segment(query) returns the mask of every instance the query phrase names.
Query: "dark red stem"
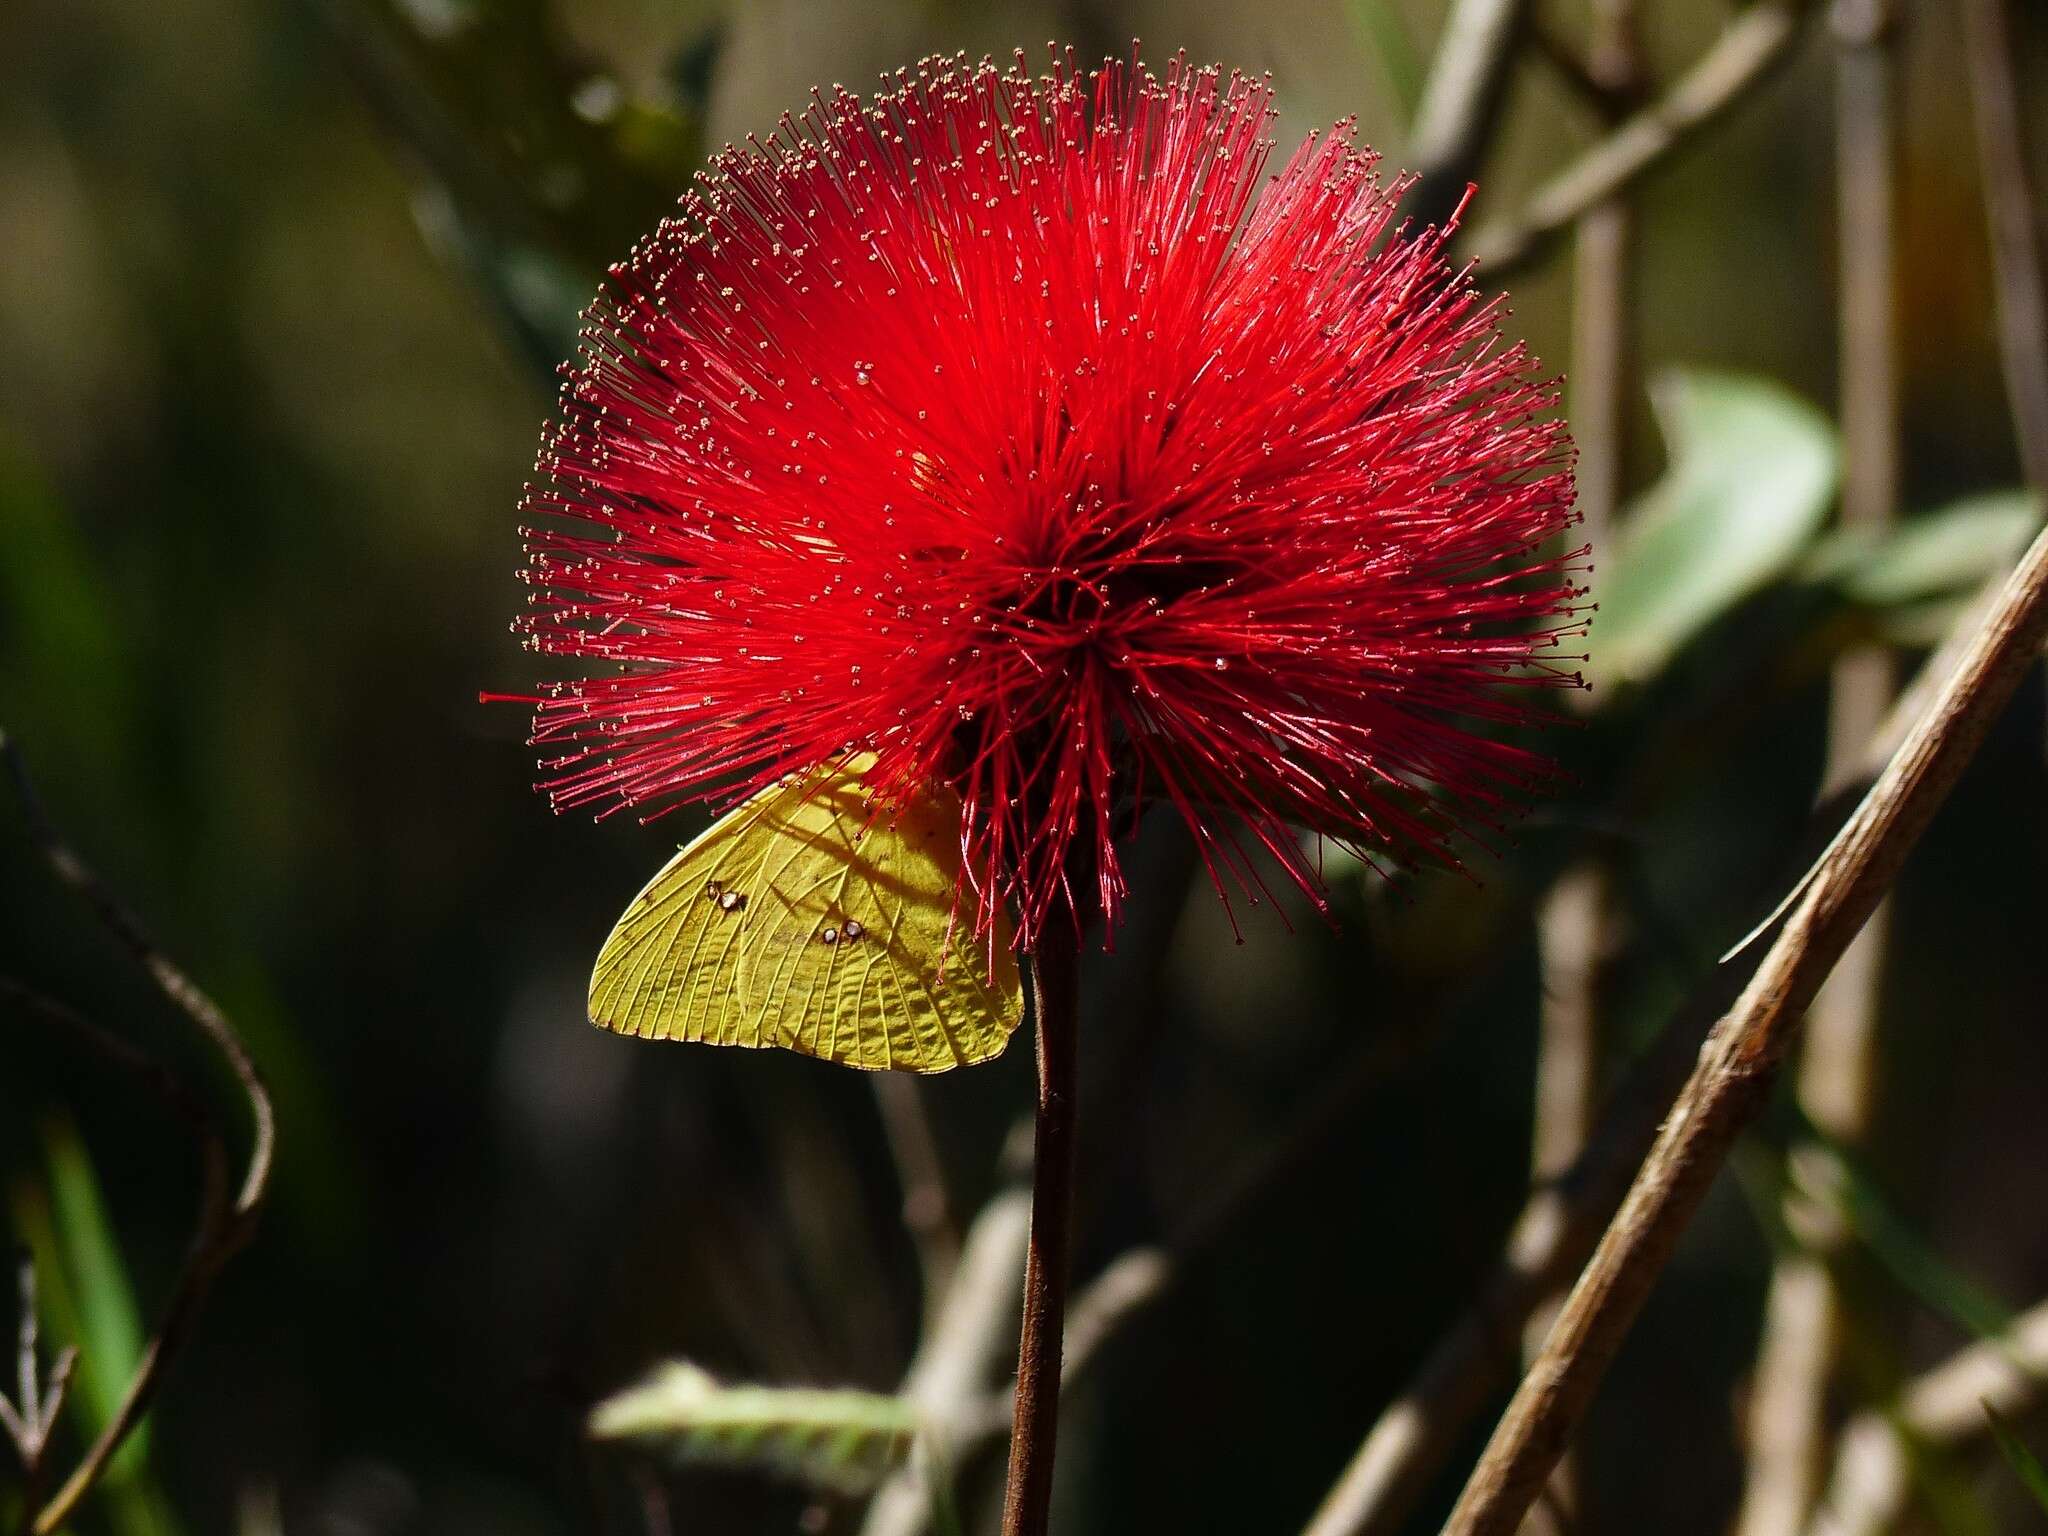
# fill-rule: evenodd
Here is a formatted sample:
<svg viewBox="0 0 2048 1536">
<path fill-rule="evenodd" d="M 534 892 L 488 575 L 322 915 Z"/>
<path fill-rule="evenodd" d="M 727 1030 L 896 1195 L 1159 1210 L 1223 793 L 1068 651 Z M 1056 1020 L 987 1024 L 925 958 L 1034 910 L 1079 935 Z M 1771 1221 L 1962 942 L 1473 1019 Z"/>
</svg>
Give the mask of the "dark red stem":
<svg viewBox="0 0 2048 1536">
<path fill-rule="evenodd" d="M 1025 1275 L 1014 1419 L 1002 1531 L 1004 1536 L 1045 1536 L 1049 1517 L 1068 1284 L 1077 1092 L 1078 924 L 1055 916 L 1045 925 L 1031 959 L 1038 1070 L 1030 1237 Z"/>
</svg>

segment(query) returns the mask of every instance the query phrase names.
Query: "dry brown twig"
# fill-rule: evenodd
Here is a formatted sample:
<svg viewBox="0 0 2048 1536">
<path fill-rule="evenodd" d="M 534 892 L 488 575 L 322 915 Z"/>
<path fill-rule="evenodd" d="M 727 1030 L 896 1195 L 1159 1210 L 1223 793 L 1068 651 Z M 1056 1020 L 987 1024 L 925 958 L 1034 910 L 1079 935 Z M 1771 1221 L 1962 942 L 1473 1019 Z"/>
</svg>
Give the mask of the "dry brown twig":
<svg viewBox="0 0 2048 1536">
<path fill-rule="evenodd" d="M 1952 1447 L 1982 1435 L 1987 1427 L 1986 1404 L 2008 1414 L 2024 1411 L 2048 1392 L 2048 1303 L 2040 1303 L 1996 1337 L 1979 1341 L 1905 1387 L 1890 1412 L 1860 1412 L 1843 1428 L 1826 1490 L 1806 1530 L 1809 1536 L 1876 1536 L 1895 1527 L 1910 1490 L 1910 1444 Z M 2021 120 L 2003 0 L 1966 0 L 1963 22 L 1995 274 L 2000 347 L 2018 449 L 2026 479 L 2037 491 L 2048 489 L 2048 297 L 2019 130 Z"/>
<path fill-rule="evenodd" d="M 1517 42 L 1526 28 L 1531 7 L 1529 0 L 1454 0 L 1447 12 L 1416 113 L 1408 147 L 1408 161 L 1418 180 L 1408 202 L 1409 215 L 1419 224 L 1439 223 L 1452 212 L 1479 168 L 1504 106 Z"/>
<path fill-rule="evenodd" d="M 1570 1300 L 1543 1354 L 1522 1385 L 1446 1526 L 1446 1536 L 1513 1530 L 1576 1422 L 1739 1127 L 1753 1114 L 1796 1032 L 1801 1011 L 1878 901 L 2048 635 L 2048 532 L 2041 534 L 1963 645 L 1944 646 L 1893 712 L 1919 720 L 1855 813 L 1797 888 L 1798 902 L 1739 1002 L 1712 1032 L 1698 1066 Z M 2021 459 L 2036 490 L 2048 485 L 2048 337 L 2044 337 L 2044 285 L 2025 167 L 2010 129 L 2018 114 L 2002 0 L 1970 0 L 1965 17 L 1997 271 L 2000 336 Z"/>
<path fill-rule="evenodd" d="M 16 1397 L 12 1401 L 0 1391 L 0 1426 L 14 1446 L 22 1470 L 24 1518 L 32 1518 L 38 1502 L 47 1454 L 77 1358 L 77 1347 L 67 1344 L 54 1358 L 46 1375 L 41 1369 L 36 1274 L 32 1257 L 24 1251 L 19 1257 L 18 1274 L 20 1312 L 17 1339 Z"/>
<path fill-rule="evenodd" d="M 1358 1450 L 1305 1527 L 1303 1536 L 1389 1536 L 1401 1528 L 1471 1422 L 1520 1367 L 1519 1331 L 1536 1309 L 1567 1285 L 1626 1191 L 1629 1174 L 1651 1143 L 1662 1107 L 1668 1104 L 1718 1001 L 1710 992 L 1711 1010 L 1698 1000 L 1671 1022 L 1616 1089 L 1585 1150 L 1567 1174 L 1534 1190 L 1505 1239 L 1501 1261 L 1479 1286 L 1472 1304 L 1434 1344 L 1401 1394 L 1383 1410 Z"/>
<path fill-rule="evenodd" d="M 1475 229 L 1466 248 L 1487 277 L 1494 278 L 1542 253 L 1548 243 L 1674 154 L 1762 84 L 1787 57 L 1813 7 L 1812 0 L 1759 0 L 1732 19 L 1714 46 L 1664 93 L 1540 185 L 1517 213 Z"/>
<path fill-rule="evenodd" d="M 223 1058 L 248 1104 L 254 1133 L 239 1187 L 230 1188 L 227 1147 L 203 1110 L 161 1067 L 123 1040 L 23 988 L 8 983 L 3 996 L 20 1010 L 66 1028 L 106 1057 L 149 1079 L 191 1126 L 200 1143 L 205 1170 L 200 1216 L 179 1276 L 115 1410 L 68 1478 L 34 1516 L 29 1528 L 37 1536 L 51 1536 L 67 1522 L 149 1406 L 175 1353 L 187 1338 L 218 1273 L 251 1236 L 267 1190 L 274 1157 L 276 1117 L 257 1068 L 227 1016 L 159 949 L 138 921 L 63 838 L 48 815 L 16 746 L 0 731 L 0 748 L 32 837 L 57 877 L 84 898 L 101 922 L 166 997 Z"/>
</svg>

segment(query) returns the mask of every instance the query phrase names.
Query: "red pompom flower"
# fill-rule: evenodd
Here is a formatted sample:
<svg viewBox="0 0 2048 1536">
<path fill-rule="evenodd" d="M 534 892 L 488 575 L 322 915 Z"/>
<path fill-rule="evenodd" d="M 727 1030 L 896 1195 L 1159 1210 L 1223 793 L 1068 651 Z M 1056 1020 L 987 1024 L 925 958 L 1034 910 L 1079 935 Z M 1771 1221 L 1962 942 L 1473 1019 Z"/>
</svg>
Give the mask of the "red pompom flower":
<svg viewBox="0 0 2048 1536">
<path fill-rule="evenodd" d="M 1502 683 L 1572 684 L 1558 642 L 1579 629 L 1571 560 L 1542 550 L 1572 517 L 1568 438 L 1545 413 L 1556 393 L 1444 253 L 1445 233 L 1396 223 L 1403 182 L 1383 183 L 1347 124 L 1307 142 L 1268 178 L 1269 86 L 1174 61 L 1162 79 L 1135 64 L 1079 73 L 1068 59 L 1048 75 L 930 60 L 867 101 L 837 88 L 767 139 L 724 151 L 679 211 L 618 266 L 590 314 L 528 502 L 550 525 L 528 532 L 534 610 L 519 623 L 539 650 L 611 664 L 553 689 L 536 706 L 555 805 L 653 806 L 732 798 L 855 749 L 875 752 L 882 801 L 942 778 L 963 797 L 964 913 L 984 933 L 1000 903 L 1013 903 L 1024 948 L 1066 901 L 1115 917 L 1124 887 L 1114 840 L 1143 806 L 1170 801 L 1193 830 L 1219 888 L 1259 889 L 1259 847 L 1313 894 L 1321 881 L 1294 828 L 1331 838 L 1374 860 L 1448 859 L 1459 830 L 1496 825 L 1547 776 L 1545 761 L 1494 731 L 1528 712 Z"/>
</svg>

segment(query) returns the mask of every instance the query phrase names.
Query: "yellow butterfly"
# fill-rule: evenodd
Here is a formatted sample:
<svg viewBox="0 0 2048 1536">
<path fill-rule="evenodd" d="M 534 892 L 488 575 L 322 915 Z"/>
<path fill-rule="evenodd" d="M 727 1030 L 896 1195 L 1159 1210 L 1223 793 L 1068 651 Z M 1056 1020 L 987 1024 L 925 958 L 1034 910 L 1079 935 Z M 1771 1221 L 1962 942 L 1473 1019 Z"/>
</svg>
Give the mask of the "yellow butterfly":
<svg viewBox="0 0 2048 1536">
<path fill-rule="evenodd" d="M 863 754 L 758 792 L 682 849 L 637 896 L 604 944 L 591 979 L 588 1010 L 593 1023 L 624 1034 L 749 1047 L 777 1046 L 861 1068 L 937 1072 L 998 1056 L 1022 1016 L 1022 989 L 1008 919 L 999 914 L 991 965 L 954 913 L 961 872 L 959 797 L 948 787 L 933 785 L 894 815 L 872 818 L 861 782 L 876 760 Z"/>
</svg>

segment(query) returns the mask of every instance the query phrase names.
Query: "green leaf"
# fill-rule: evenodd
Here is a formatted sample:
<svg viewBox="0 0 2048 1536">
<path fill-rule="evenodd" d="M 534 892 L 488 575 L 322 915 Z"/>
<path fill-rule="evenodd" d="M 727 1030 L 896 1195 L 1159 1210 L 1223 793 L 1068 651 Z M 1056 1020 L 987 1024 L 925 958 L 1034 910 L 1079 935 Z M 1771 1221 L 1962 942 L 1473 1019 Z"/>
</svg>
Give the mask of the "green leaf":
<svg viewBox="0 0 2048 1536">
<path fill-rule="evenodd" d="M 1595 597 L 1599 605 L 1590 643 L 1599 677 L 1614 686 L 1647 682 L 1664 669 L 1681 648 L 1728 611 L 1792 570 L 1823 524 L 1837 481 L 1837 452 L 1831 424 L 1801 399 L 1763 379 L 1683 370 L 1661 376 L 1651 391 L 1667 444 L 1670 468 L 1626 515 L 1611 551 L 1596 551 Z"/>
<path fill-rule="evenodd" d="M 727 1385 L 688 1361 L 665 1364 L 645 1383 L 608 1399 L 592 1412 L 589 1428 L 594 1438 L 645 1442 L 677 1460 L 772 1472 L 815 1486 L 849 1494 L 865 1493 L 907 1459 L 920 1428 L 915 1409 L 902 1398 L 853 1390 Z"/>
<path fill-rule="evenodd" d="M 2043 1513 L 2048 1515 L 2048 1468 L 2018 1436 L 1992 1405 L 1987 1400 L 1982 1405 L 1999 1450 Z"/>
<path fill-rule="evenodd" d="M 53 1118 L 42 1129 L 50 1185 L 54 1254 L 37 1256 L 41 1272 L 59 1274 L 71 1339 L 79 1346 L 77 1381 L 94 1434 L 114 1416 L 143 1352 L 145 1333 L 140 1310 L 108 1216 L 97 1175 L 81 1137 L 69 1119 Z M 130 1434 L 111 1470 L 117 1475 L 135 1469 L 147 1454 L 147 1422 Z"/>
<path fill-rule="evenodd" d="M 1347 0 L 1346 8 L 1354 30 L 1376 62 L 1402 120 L 1412 119 L 1422 93 L 1424 81 L 1422 64 L 1396 0 Z"/>
<path fill-rule="evenodd" d="M 2028 491 L 2012 490 L 1973 497 L 1907 520 L 1875 541 L 1844 532 L 1824 542 L 1814 551 L 1812 573 L 1835 586 L 1848 601 L 1871 608 L 1909 608 L 1941 599 L 1966 596 L 2011 568 L 2042 521 L 2041 502 Z"/>
<path fill-rule="evenodd" d="M 1955 595 L 1878 610 L 1875 616 L 1875 638 L 1884 644 L 1906 649 L 1933 650 L 1949 637 L 1971 606 L 1965 596 Z"/>
</svg>

